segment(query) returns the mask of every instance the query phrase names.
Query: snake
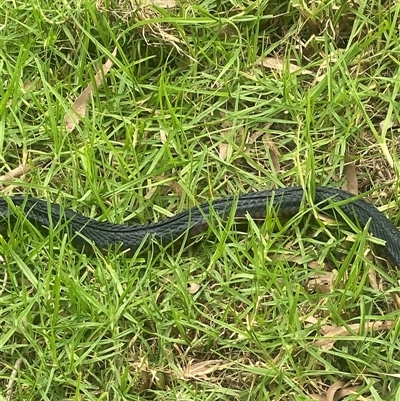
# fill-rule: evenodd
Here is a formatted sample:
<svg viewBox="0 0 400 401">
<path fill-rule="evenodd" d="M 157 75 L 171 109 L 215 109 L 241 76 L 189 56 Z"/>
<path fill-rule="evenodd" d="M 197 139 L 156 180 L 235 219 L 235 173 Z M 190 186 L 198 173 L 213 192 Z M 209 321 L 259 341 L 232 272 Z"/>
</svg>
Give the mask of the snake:
<svg viewBox="0 0 400 401">
<path fill-rule="evenodd" d="M 39 229 L 49 230 L 59 227 L 71 237 L 72 245 L 86 253 L 91 253 L 96 248 L 103 252 L 113 249 L 132 255 L 152 243 L 164 247 L 183 238 L 187 240 L 207 231 L 210 221 L 215 221 L 215 215 L 222 221 L 232 215 L 236 219 L 266 219 L 274 213 L 280 217 L 292 217 L 298 214 L 306 197 L 306 190 L 299 186 L 293 186 L 247 193 L 218 199 L 201 204 L 159 221 L 142 225 L 120 224 L 89 218 L 72 210 L 46 200 L 16 195 L 0 198 L 0 234 L 7 235 L 7 230 L 14 230 L 18 214 L 20 219 L 26 220 Z M 346 191 L 326 186 L 318 186 L 310 192 L 312 201 L 323 213 L 345 221 L 347 218 L 362 230 L 366 228 L 375 237 L 384 241 L 384 245 L 380 246 L 380 254 L 396 267 L 400 267 L 400 232 L 390 220 L 371 203 Z"/>
</svg>

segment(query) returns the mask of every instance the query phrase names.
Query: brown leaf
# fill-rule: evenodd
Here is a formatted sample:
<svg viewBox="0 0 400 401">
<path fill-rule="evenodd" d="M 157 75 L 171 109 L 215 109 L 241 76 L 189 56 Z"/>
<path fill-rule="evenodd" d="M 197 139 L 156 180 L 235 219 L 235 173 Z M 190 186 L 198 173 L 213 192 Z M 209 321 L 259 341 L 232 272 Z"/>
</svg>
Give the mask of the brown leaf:
<svg viewBox="0 0 400 401">
<path fill-rule="evenodd" d="M 333 291 L 334 283 L 337 275 L 332 272 L 326 272 L 322 274 L 316 274 L 313 279 L 310 279 L 308 283 L 307 288 L 314 291 L 318 293 L 329 293 Z"/>
<path fill-rule="evenodd" d="M 185 369 L 182 371 L 184 379 L 207 379 L 209 375 L 213 373 L 218 370 L 224 369 L 227 366 L 222 359 L 217 360 L 207 360 L 195 363 L 189 362 Z"/>
<path fill-rule="evenodd" d="M 310 327 L 317 324 L 319 321 L 316 317 L 312 316 L 306 316 L 303 320 L 303 321 L 308 324 L 305 325 L 308 327 Z"/>
<path fill-rule="evenodd" d="M 22 90 L 23 93 L 27 93 L 29 90 L 34 88 L 34 83 L 30 81 L 26 81 L 23 85 Z M 9 107 L 11 106 L 13 102 L 13 98 L 11 97 L 10 97 L 6 104 L 8 108 Z"/>
<path fill-rule="evenodd" d="M 315 73 L 309 70 L 305 69 L 301 69 L 301 67 L 291 63 L 287 63 L 287 61 L 281 58 L 275 57 L 265 57 L 267 58 L 260 59 L 256 61 L 256 65 L 262 66 L 280 71 L 280 72 L 284 71 L 288 66 L 289 68 L 289 72 L 291 73 L 295 73 L 301 70 L 300 73 L 302 74 L 315 75 Z"/>
<path fill-rule="evenodd" d="M 357 178 L 355 165 L 350 156 L 346 155 L 345 156 L 345 174 L 347 178 L 346 190 L 351 193 L 355 195 L 359 194 L 358 193 L 358 182 Z"/>
<path fill-rule="evenodd" d="M 180 198 L 183 194 L 183 190 L 181 185 L 177 182 L 167 178 L 168 177 L 160 175 L 155 177 L 155 181 L 160 182 L 162 183 L 150 187 L 144 197 L 146 199 L 150 199 L 153 195 L 156 192 L 157 188 L 170 189 L 176 194 L 180 196 Z"/>
<path fill-rule="evenodd" d="M 218 153 L 220 158 L 225 161 L 227 157 L 229 149 L 229 144 L 226 142 L 222 142 L 219 144 L 219 148 Z M 221 132 L 222 136 L 226 137 L 232 127 L 231 121 L 225 120 L 221 123 L 222 128 Z M 221 118 L 225 117 L 225 113 L 221 113 Z"/>
<path fill-rule="evenodd" d="M 271 255 L 271 259 L 274 261 L 279 261 L 292 262 L 303 266 L 304 260 L 303 256 L 299 255 L 294 255 L 286 257 L 287 256 L 281 255 Z M 311 268 L 312 269 L 321 268 L 321 264 L 317 261 L 309 261 L 308 263 L 307 261 L 307 266 Z"/>
<path fill-rule="evenodd" d="M 226 160 L 229 148 L 229 145 L 226 143 L 220 143 L 219 148 L 219 157 L 223 160 L 225 161 Z"/>
<path fill-rule="evenodd" d="M 396 309 L 400 309 L 400 297 L 398 292 L 391 292 L 391 296 L 396 306 Z"/>
<path fill-rule="evenodd" d="M 277 172 L 281 170 L 280 163 L 279 159 L 281 155 L 277 146 L 272 139 L 268 134 L 267 132 L 263 138 L 264 141 L 268 147 L 271 158 L 275 171 Z"/>
<path fill-rule="evenodd" d="M 64 117 L 64 125 L 67 132 L 72 132 L 79 123 L 82 117 L 84 117 L 86 113 L 86 108 L 94 89 L 92 81 L 84 90 L 79 97 L 75 100 L 70 109 Z M 95 75 L 95 80 L 96 88 L 99 88 L 102 84 L 104 80 L 105 76 L 109 71 L 113 64 L 113 60 L 108 59 Z M 117 51 L 116 47 L 111 55 L 115 56 Z"/>
<path fill-rule="evenodd" d="M 190 294 L 194 294 L 198 292 L 198 290 L 202 287 L 199 284 L 195 283 L 190 283 L 189 286 L 188 291 Z"/>
<path fill-rule="evenodd" d="M 180 197 L 184 196 L 183 195 L 183 189 L 181 185 L 177 182 L 175 181 L 171 181 L 167 183 L 169 184 L 168 185 L 174 193 Z"/>
<path fill-rule="evenodd" d="M 326 351 L 332 348 L 336 341 L 340 338 L 335 337 L 341 337 L 348 336 L 352 335 L 352 332 L 359 333 L 360 329 L 360 324 L 349 324 L 349 330 L 344 326 L 323 326 L 321 329 L 324 334 L 323 338 L 315 342 L 315 345 Z M 394 321 L 376 321 L 374 322 L 368 322 L 366 325 L 365 330 L 369 330 L 378 331 L 388 330 L 394 325 Z"/>
<path fill-rule="evenodd" d="M 151 198 L 155 192 L 156 192 L 157 188 L 158 187 L 154 186 L 150 188 L 149 188 L 147 192 L 144 197 L 144 199 L 149 200 L 147 199 L 151 199 Z"/>
<path fill-rule="evenodd" d="M 261 136 L 263 141 L 268 148 L 275 171 L 280 171 L 280 165 L 279 158 L 281 155 L 278 148 L 270 136 L 267 131 L 272 124 L 267 124 L 262 131 L 257 131 L 253 133 L 249 136 L 248 143 L 253 145 Z"/>
<path fill-rule="evenodd" d="M 374 269 L 369 269 L 368 274 L 369 282 L 372 288 L 378 291 L 383 289 L 378 285 L 376 270 Z"/>
<path fill-rule="evenodd" d="M 314 269 L 314 270 L 318 268 L 321 268 L 321 263 L 320 263 L 317 261 L 311 261 L 307 263 L 307 265 L 310 269 Z"/>
</svg>

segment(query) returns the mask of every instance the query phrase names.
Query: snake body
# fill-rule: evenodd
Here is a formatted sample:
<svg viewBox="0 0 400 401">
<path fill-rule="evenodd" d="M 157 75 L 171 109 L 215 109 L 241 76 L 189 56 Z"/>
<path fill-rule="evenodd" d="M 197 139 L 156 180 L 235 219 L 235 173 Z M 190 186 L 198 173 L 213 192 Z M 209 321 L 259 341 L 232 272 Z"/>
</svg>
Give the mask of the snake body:
<svg viewBox="0 0 400 401">
<path fill-rule="evenodd" d="M 31 223 L 40 229 L 62 225 L 71 237 L 74 246 L 87 252 L 93 249 L 93 245 L 101 250 L 113 248 L 133 254 L 138 248 L 148 245 L 153 240 L 164 246 L 183 237 L 189 239 L 207 229 L 210 217 L 216 214 L 223 220 L 233 213 L 236 219 L 243 218 L 248 215 L 255 219 L 266 218 L 272 210 L 280 216 L 292 216 L 299 212 L 305 193 L 301 186 L 254 192 L 237 196 L 218 199 L 186 210 L 162 221 L 145 225 L 114 224 L 95 220 L 43 200 L 16 195 L 8 198 L 0 198 L 0 231 L 3 235 L 13 223 L 15 208 L 22 208 L 23 216 Z M 335 188 L 319 186 L 315 188 L 313 202 L 326 214 L 340 217 L 346 216 L 363 230 L 369 223 L 368 230 L 376 237 L 384 240 L 383 255 L 393 264 L 400 267 L 400 231 L 377 208 L 363 199 L 355 198 L 352 194 Z M 341 213 L 334 212 L 340 209 Z"/>
</svg>

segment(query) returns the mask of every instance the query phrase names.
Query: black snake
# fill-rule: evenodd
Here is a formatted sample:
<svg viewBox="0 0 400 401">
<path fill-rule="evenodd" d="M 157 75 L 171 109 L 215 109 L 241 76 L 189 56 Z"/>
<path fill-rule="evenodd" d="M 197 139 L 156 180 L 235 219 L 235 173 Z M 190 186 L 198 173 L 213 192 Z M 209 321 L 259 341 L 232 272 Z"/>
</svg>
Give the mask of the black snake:
<svg viewBox="0 0 400 401">
<path fill-rule="evenodd" d="M 234 207 L 234 216 L 239 219 L 248 215 L 255 219 L 265 218 L 269 211 L 274 210 L 281 216 L 292 216 L 299 212 L 304 196 L 304 190 L 300 187 L 288 187 L 245 194 L 234 197 L 221 198 L 192 208 L 159 222 L 142 225 L 114 224 L 109 222 L 100 222 L 43 200 L 21 196 L 12 196 L 8 198 L 0 198 L 0 232 L 5 235 L 8 226 L 12 230 L 14 206 L 22 209 L 23 215 L 27 220 L 40 229 L 62 224 L 64 228 L 72 238 L 73 245 L 87 252 L 93 249 L 93 245 L 102 250 L 113 248 L 133 254 L 140 246 L 145 246 L 154 240 L 164 246 L 183 237 L 190 239 L 195 235 L 207 229 L 209 218 L 215 213 L 222 219 L 226 219 Z M 384 257 L 388 258 L 391 263 L 400 267 L 400 232 L 376 207 L 362 199 L 356 198 L 350 193 L 335 188 L 319 186 L 315 190 L 313 201 L 324 213 L 341 217 L 342 213 L 362 229 L 369 223 L 369 231 L 376 237 L 384 240 L 385 244 L 382 248 Z M 335 210 L 341 209 L 341 213 L 336 213 Z"/>
</svg>

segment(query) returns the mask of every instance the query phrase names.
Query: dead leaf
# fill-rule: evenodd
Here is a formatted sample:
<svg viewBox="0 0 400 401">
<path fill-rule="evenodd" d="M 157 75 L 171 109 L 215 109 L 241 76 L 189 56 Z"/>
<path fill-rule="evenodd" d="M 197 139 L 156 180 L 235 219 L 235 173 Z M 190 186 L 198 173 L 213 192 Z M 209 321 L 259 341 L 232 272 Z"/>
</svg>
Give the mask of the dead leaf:
<svg viewBox="0 0 400 401">
<path fill-rule="evenodd" d="M 261 136 L 264 143 L 268 148 L 272 163 L 276 172 L 280 171 L 280 164 L 279 159 L 281 154 L 278 148 L 270 136 L 267 131 L 273 123 L 270 123 L 263 127 L 263 131 L 257 131 L 252 134 L 251 135 L 248 140 L 248 144 L 254 144 Z"/>
<path fill-rule="evenodd" d="M 368 274 L 369 282 L 372 288 L 379 291 L 380 290 L 382 290 L 378 284 L 376 270 L 374 269 L 369 269 Z"/>
<path fill-rule="evenodd" d="M 229 148 L 229 145 L 226 143 L 221 143 L 219 146 L 219 157 L 223 160 L 225 161 L 226 160 Z"/>
<path fill-rule="evenodd" d="M 195 283 L 190 283 L 189 286 L 188 290 L 189 294 L 194 294 L 198 292 L 198 290 L 202 287 L 199 284 Z"/>
<path fill-rule="evenodd" d="M 162 184 L 157 184 L 150 187 L 144 197 L 146 199 L 150 199 L 153 195 L 157 189 L 161 187 L 164 191 L 169 188 L 170 189 L 176 194 L 181 197 L 182 197 L 183 193 L 183 189 L 181 185 L 177 182 L 167 178 L 167 177 L 160 175 L 155 177 L 155 181 Z"/>
<path fill-rule="evenodd" d="M 281 170 L 280 165 L 279 159 L 281 155 L 277 146 L 274 142 L 273 140 L 268 133 L 265 133 L 265 134 L 263 138 L 264 143 L 267 145 L 275 171 L 278 172 Z"/>
<path fill-rule="evenodd" d="M 306 316 L 303 320 L 306 324 L 307 322 L 307 327 L 311 327 L 309 326 L 314 325 L 318 323 L 319 321 L 316 317 L 312 316 Z"/>
<path fill-rule="evenodd" d="M 73 131 L 85 115 L 87 106 L 94 89 L 92 81 L 84 90 L 79 97 L 75 100 L 70 109 L 64 117 L 64 125 L 68 133 Z M 100 87 L 104 81 L 105 76 L 109 71 L 113 64 L 113 60 L 108 59 L 95 75 L 95 79 L 96 89 Z M 115 48 L 112 54 L 115 58 L 117 52 L 117 48 Z"/>
<path fill-rule="evenodd" d="M 164 176 L 161 175 L 156 177 L 156 181 L 160 182 L 164 182 L 163 183 L 162 185 L 168 188 L 169 188 L 176 194 L 180 197 L 182 197 L 183 193 L 183 189 L 182 187 L 177 181 L 171 180 Z"/>
<path fill-rule="evenodd" d="M 174 193 L 180 197 L 182 197 L 183 193 L 183 189 L 181 185 L 178 182 L 174 181 L 169 181 L 167 185 L 169 186 Z"/>
<path fill-rule="evenodd" d="M 308 282 L 307 289 L 310 291 L 314 291 L 318 293 L 329 293 L 333 291 L 335 279 L 336 279 L 336 274 L 332 272 L 326 272 L 322 274 L 316 274 L 312 280 L 311 278 Z"/>
<path fill-rule="evenodd" d="M 291 73 L 295 73 L 299 71 L 302 74 L 315 75 L 315 73 L 309 70 L 305 69 L 301 69 L 301 67 L 291 63 L 286 63 L 288 62 L 284 59 L 277 57 L 265 57 L 267 58 L 260 59 L 256 61 L 256 65 L 262 66 L 273 69 L 283 72 L 288 66 L 289 68 L 289 72 Z"/>
<path fill-rule="evenodd" d="M 23 84 L 22 91 L 23 93 L 27 93 L 31 88 L 33 88 L 34 83 L 30 81 L 28 81 Z M 12 97 L 6 102 L 7 107 L 9 107 L 11 106 L 13 102 L 13 98 Z"/>
<path fill-rule="evenodd" d="M 33 88 L 34 83 L 31 81 L 26 81 L 23 86 L 23 90 L 25 93 L 29 91 L 32 87 Z"/>
<path fill-rule="evenodd" d="M 349 330 L 344 326 L 325 326 L 321 327 L 321 330 L 324 334 L 323 338 L 315 342 L 315 345 L 326 351 L 332 348 L 337 340 L 340 339 L 335 337 L 343 337 L 352 335 L 352 332 L 359 333 L 360 329 L 360 324 L 352 324 L 348 326 Z M 364 330 L 382 331 L 391 329 L 390 328 L 394 325 L 394 321 L 377 321 L 373 322 L 368 322 Z"/>
<path fill-rule="evenodd" d="M 144 199 L 149 200 L 147 199 L 151 199 L 151 198 L 157 189 L 157 188 L 158 187 L 154 186 L 150 188 L 149 189 L 146 194 L 145 193 Z"/>
<path fill-rule="evenodd" d="M 304 264 L 304 260 L 302 256 L 300 255 L 294 255 L 287 257 L 281 254 L 279 255 L 271 255 L 271 259 L 274 261 L 279 261 L 292 262 L 297 264 L 302 265 Z M 321 268 L 321 264 L 317 261 L 309 261 L 308 263 L 307 261 L 307 266 L 311 268 L 312 269 Z"/>
<path fill-rule="evenodd" d="M 186 379 L 207 379 L 209 375 L 213 373 L 218 370 L 224 369 L 227 366 L 222 359 L 217 360 L 207 360 L 195 363 L 193 364 L 191 360 L 183 371 L 182 369 L 183 377 Z"/>
<path fill-rule="evenodd" d="M 396 309 L 400 309 L 400 297 L 398 292 L 391 292 L 391 296 L 396 306 Z"/>
<path fill-rule="evenodd" d="M 307 263 L 307 265 L 309 268 L 314 270 L 323 267 L 320 265 L 322 264 L 317 261 L 311 261 Z"/>
<path fill-rule="evenodd" d="M 30 166 L 26 164 L 22 164 L 24 165 L 19 165 L 19 166 L 11 170 L 5 174 L 1 176 L 0 177 L 0 181 L 9 181 L 19 177 L 29 172 L 30 170 Z"/>
<path fill-rule="evenodd" d="M 225 161 L 227 157 L 229 149 L 229 144 L 225 142 L 221 142 L 219 145 L 218 152 L 220 158 Z M 224 120 L 221 125 L 223 129 L 221 132 L 222 136 L 226 137 L 228 132 L 232 127 L 232 125 L 230 121 Z M 221 113 L 221 117 L 225 117 L 225 113 Z"/>
<path fill-rule="evenodd" d="M 355 165 L 350 156 L 349 155 L 345 155 L 345 173 L 347 180 L 346 187 L 345 189 L 349 192 L 355 195 L 359 194 L 358 193 L 358 183 Z"/>
</svg>

